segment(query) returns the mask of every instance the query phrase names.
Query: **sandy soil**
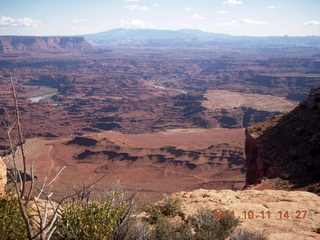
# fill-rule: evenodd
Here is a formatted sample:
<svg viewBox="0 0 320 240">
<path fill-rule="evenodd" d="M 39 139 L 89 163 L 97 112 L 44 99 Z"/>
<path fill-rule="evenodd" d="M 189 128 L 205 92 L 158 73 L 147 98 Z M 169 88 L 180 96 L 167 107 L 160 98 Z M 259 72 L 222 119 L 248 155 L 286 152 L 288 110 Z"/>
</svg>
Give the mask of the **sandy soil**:
<svg viewBox="0 0 320 240">
<path fill-rule="evenodd" d="M 203 102 L 203 106 L 211 110 L 222 109 L 231 109 L 241 107 L 246 107 L 255 109 L 259 110 L 268 111 L 281 112 L 290 111 L 296 106 L 296 102 L 290 101 L 282 97 L 268 95 L 256 94 L 241 93 L 228 91 L 224 90 L 211 90 L 207 92 L 206 91 L 205 96 L 207 100 Z"/>
</svg>

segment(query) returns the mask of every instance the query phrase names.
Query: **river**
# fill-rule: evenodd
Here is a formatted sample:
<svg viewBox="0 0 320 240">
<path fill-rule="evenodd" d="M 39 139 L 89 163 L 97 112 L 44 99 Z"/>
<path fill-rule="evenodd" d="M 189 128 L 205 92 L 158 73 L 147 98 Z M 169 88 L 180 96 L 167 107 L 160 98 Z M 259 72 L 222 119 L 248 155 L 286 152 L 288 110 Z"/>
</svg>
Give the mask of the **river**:
<svg viewBox="0 0 320 240">
<path fill-rule="evenodd" d="M 55 94 L 56 93 L 51 93 L 49 94 L 43 95 L 35 97 L 32 97 L 28 98 L 32 101 L 30 102 L 36 103 L 42 100 L 50 98 L 54 96 Z"/>
</svg>

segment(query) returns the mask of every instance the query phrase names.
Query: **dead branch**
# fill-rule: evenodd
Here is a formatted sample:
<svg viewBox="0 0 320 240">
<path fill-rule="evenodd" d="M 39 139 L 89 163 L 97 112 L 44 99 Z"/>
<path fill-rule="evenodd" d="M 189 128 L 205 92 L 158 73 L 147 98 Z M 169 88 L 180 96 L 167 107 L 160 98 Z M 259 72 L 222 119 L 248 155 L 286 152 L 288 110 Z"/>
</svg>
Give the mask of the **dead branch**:
<svg viewBox="0 0 320 240">
<path fill-rule="evenodd" d="M 21 150 L 23 167 L 22 184 L 21 183 L 22 188 L 21 192 L 21 196 L 24 196 L 25 192 L 26 177 L 27 171 L 26 163 L 26 159 L 23 146 L 22 131 L 20 121 L 20 116 L 19 112 L 17 96 L 15 88 L 13 82 L 11 72 L 10 74 L 10 83 L 11 85 L 14 102 L 14 108 L 16 121 L 15 122 L 17 125 L 18 131 L 19 145 Z"/>
</svg>

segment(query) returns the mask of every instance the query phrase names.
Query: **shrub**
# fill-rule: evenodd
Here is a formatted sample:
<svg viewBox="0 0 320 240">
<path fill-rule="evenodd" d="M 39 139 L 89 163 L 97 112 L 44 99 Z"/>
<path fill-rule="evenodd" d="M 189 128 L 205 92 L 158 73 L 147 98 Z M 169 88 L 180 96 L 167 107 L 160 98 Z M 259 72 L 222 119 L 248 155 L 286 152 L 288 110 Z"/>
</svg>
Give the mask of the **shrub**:
<svg viewBox="0 0 320 240">
<path fill-rule="evenodd" d="M 173 217 L 181 213 L 181 200 L 177 198 L 173 198 L 168 196 L 165 194 L 164 196 L 163 203 L 160 207 L 160 209 L 161 213 L 165 216 L 171 216 Z"/>
<path fill-rule="evenodd" d="M 147 217 L 146 219 L 148 223 L 153 224 L 157 223 L 157 222 L 161 217 L 161 213 L 160 209 L 156 206 L 155 205 L 152 201 L 148 199 L 148 200 L 143 203 L 142 206 L 143 211 L 145 211 L 147 215 Z"/>
<path fill-rule="evenodd" d="M 111 240 L 150 240 L 151 238 L 151 234 L 149 226 L 144 222 L 140 220 L 131 218 L 132 221 L 130 221 L 130 228 L 128 228 L 128 231 L 123 231 L 124 235 L 120 235 L 114 234 L 113 235 L 110 239 Z"/>
<path fill-rule="evenodd" d="M 232 214 L 225 215 L 223 218 L 216 220 L 213 218 L 213 214 L 211 210 L 207 209 L 199 209 L 197 215 L 189 217 L 189 221 L 190 221 L 195 233 L 194 235 L 195 239 L 200 240 L 206 240 L 210 239 L 223 240 L 227 238 L 234 230 L 239 223 L 239 220 L 233 217 Z"/>
<path fill-rule="evenodd" d="M 276 186 L 280 188 L 284 188 L 286 189 L 290 187 L 290 182 L 287 180 L 285 180 L 278 178 L 276 180 Z"/>
<path fill-rule="evenodd" d="M 288 173 L 283 172 L 280 177 L 282 180 L 286 180 L 290 179 L 291 175 Z"/>
<path fill-rule="evenodd" d="M 318 191 L 318 187 L 316 183 L 315 183 L 308 185 L 307 190 L 308 191 L 314 193 L 316 193 Z"/>
<path fill-rule="evenodd" d="M 20 211 L 18 199 L 13 193 L 8 193 L 2 198 L 0 198 L 0 239 L 26 239 L 27 237 L 27 233 L 22 216 Z"/>
<path fill-rule="evenodd" d="M 69 239 L 108 239 L 111 237 L 114 230 L 123 210 L 122 206 L 118 208 L 114 208 L 111 206 L 112 202 L 112 198 L 108 201 L 104 201 L 100 200 L 96 201 L 91 201 L 86 204 L 79 202 L 73 202 L 66 205 L 64 207 L 61 218 L 58 225 L 58 231 L 62 237 Z"/>
<path fill-rule="evenodd" d="M 263 232 L 253 232 L 246 230 L 240 229 L 242 230 L 237 231 L 231 235 L 230 240 L 266 240 L 268 239 L 267 235 Z"/>
<path fill-rule="evenodd" d="M 86 198 L 74 198 L 68 203 L 64 205 L 62 213 L 57 225 L 57 231 L 55 235 L 55 239 L 106 239 L 110 240 L 141 239 L 134 236 L 142 236 L 142 229 L 137 235 L 138 229 L 138 224 L 132 215 L 134 211 L 134 199 L 136 192 L 128 195 L 125 193 L 124 188 L 119 181 L 112 183 L 111 190 L 107 192 L 97 201 L 87 201 Z"/>
<path fill-rule="evenodd" d="M 160 217 L 155 225 L 154 225 L 150 235 L 150 239 L 153 240 L 169 240 L 167 239 L 174 240 L 190 240 L 194 239 L 193 236 L 190 225 L 184 222 L 180 223 L 175 223 L 168 221 L 169 220 L 163 217 Z"/>
<path fill-rule="evenodd" d="M 164 193 L 162 202 L 158 205 L 156 205 L 150 200 L 145 201 L 143 204 L 143 211 L 144 211 L 148 214 L 147 221 L 151 224 L 155 224 L 160 218 L 165 217 L 173 217 L 182 214 L 181 209 L 181 203 L 180 199 L 170 197 L 165 194 Z"/>
<path fill-rule="evenodd" d="M 112 184 L 110 191 L 106 193 L 104 199 L 109 200 L 111 197 L 112 201 L 112 208 L 122 208 L 123 210 L 120 217 L 117 222 L 112 236 L 109 240 L 118 240 L 139 239 L 148 239 L 140 237 L 145 236 L 145 230 L 142 226 L 136 219 L 134 215 L 136 208 L 135 200 L 136 192 L 129 194 L 126 193 L 124 187 L 120 181 L 117 181 Z M 135 238 L 136 235 L 139 238 Z"/>
<path fill-rule="evenodd" d="M 183 240 L 207 240 L 212 239 L 223 240 L 230 236 L 240 221 L 233 217 L 231 213 L 222 218 L 217 220 L 213 218 L 213 214 L 211 210 L 207 209 L 200 209 L 197 214 L 190 216 L 186 220 L 177 218 L 173 218 L 174 216 L 181 215 L 181 203 L 179 199 L 169 198 L 165 194 L 165 198 L 158 207 L 149 200 L 144 203 L 144 210 L 147 214 L 147 221 L 150 225 L 150 239 L 160 240 L 164 239 Z"/>
</svg>

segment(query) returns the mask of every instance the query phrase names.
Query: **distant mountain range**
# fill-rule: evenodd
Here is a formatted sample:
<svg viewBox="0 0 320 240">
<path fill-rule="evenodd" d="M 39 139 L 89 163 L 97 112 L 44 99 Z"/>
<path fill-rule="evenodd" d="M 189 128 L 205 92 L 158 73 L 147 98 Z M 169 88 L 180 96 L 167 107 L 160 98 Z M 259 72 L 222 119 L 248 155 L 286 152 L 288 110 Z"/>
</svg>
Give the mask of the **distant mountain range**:
<svg viewBox="0 0 320 240">
<path fill-rule="evenodd" d="M 192 29 L 172 30 L 166 30 L 144 29 L 128 29 L 120 28 L 118 29 L 114 29 L 94 34 L 84 35 L 88 40 L 93 40 L 102 39 L 106 40 L 125 39 L 179 39 L 191 38 L 189 39 L 200 38 L 208 38 L 212 39 L 219 38 L 228 38 L 232 37 L 231 35 L 215 33 L 204 32 L 199 30 Z"/>
<path fill-rule="evenodd" d="M 0 54 L 16 53 L 23 52 L 48 53 L 86 52 L 97 52 L 95 46 L 106 47 L 116 46 L 133 47 L 192 47 L 233 47 L 237 48 L 260 47 L 313 47 L 320 48 L 320 36 L 297 37 L 279 36 L 262 37 L 242 36 L 235 36 L 224 34 L 204 32 L 200 30 L 191 29 L 173 30 L 137 29 L 129 29 L 119 28 L 97 33 L 78 36 L 0 36 Z"/>
<path fill-rule="evenodd" d="M 274 44 L 272 43 L 280 44 L 301 45 L 320 46 L 320 36 L 297 37 L 279 36 L 262 37 L 242 36 L 234 36 L 226 34 L 212 33 L 194 29 L 170 30 L 140 29 L 129 29 L 119 28 L 98 33 L 83 35 L 87 40 L 95 45 L 168 45 L 187 44 L 212 43 L 212 42 L 219 43 L 232 43 L 253 42 L 267 44 L 265 43 Z"/>
</svg>

